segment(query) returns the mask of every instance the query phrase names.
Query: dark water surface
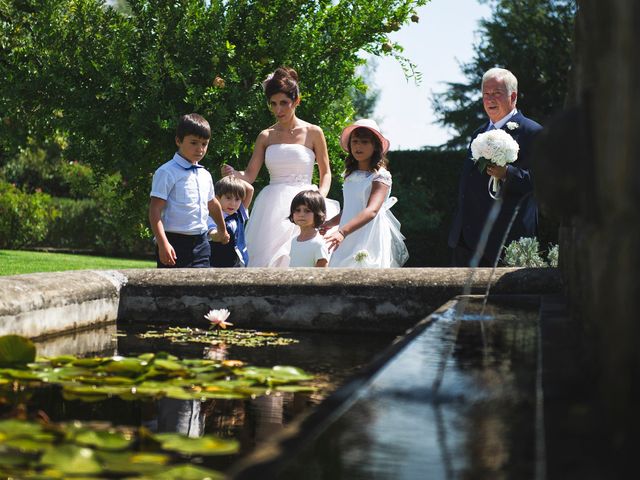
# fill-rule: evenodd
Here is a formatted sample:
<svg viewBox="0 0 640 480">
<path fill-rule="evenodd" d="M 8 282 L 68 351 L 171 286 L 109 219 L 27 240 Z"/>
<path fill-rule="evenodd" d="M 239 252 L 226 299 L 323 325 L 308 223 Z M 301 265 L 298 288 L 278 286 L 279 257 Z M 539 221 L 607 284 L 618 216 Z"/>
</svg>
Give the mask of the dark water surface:
<svg viewBox="0 0 640 480">
<path fill-rule="evenodd" d="M 31 414 L 38 412 L 56 422 L 72 420 L 93 421 L 107 421 L 117 425 L 147 426 L 153 431 L 175 431 L 191 436 L 211 434 L 224 438 L 236 438 L 241 444 L 240 454 L 206 458 L 205 462 L 210 468 L 224 469 L 240 457 L 273 437 L 297 416 L 308 412 L 338 387 L 351 375 L 369 362 L 392 342 L 395 336 L 387 334 L 328 334 L 308 332 L 280 332 L 281 336 L 296 339 L 300 342 L 282 346 L 267 346 L 254 348 L 234 346 L 210 349 L 202 343 L 173 343 L 165 339 L 140 339 L 133 330 L 115 332 L 115 326 L 37 343 L 38 354 L 51 356 L 68 353 L 80 356 L 134 356 L 148 352 L 167 352 L 182 358 L 203 358 L 208 355 L 223 359 L 241 360 L 255 366 L 293 365 L 316 376 L 312 384 L 318 389 L 313 392 L 295 393 L 281 392 L 246 400 L 208 400 L 204 402 L 189 400 L 162 399 L 155 401 L 126 401 L 116 398 L 92 403 L 64 400 L 57 387 L 36 390 L 27 405 Z M 0 412 L 6 414 L 9 407 L 5 406 Z"/>
<path fill-rule="evenodd" d="M 282 468 L 278 469 L 278 478 L 339 479 L 532 479 L 537 476 L 537 400 L 537 309 L 489 309 L 481 316 L 477 305 L 471 304 L 460 321 L 454 320 L 450 312 L 440 316 L 382 369 L 351 408 Z M 253 472 L 240 478 L 251 478 Z"/>
</svg>

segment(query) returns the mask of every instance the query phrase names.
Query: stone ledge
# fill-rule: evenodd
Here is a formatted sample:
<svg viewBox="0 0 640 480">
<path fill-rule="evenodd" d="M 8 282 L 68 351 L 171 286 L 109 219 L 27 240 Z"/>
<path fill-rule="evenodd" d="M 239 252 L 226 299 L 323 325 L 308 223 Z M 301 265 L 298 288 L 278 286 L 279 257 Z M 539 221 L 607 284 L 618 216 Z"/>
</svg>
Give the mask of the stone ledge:
<svg viewBox="0 0 640 480">
<path fill-rule="evenodd" d="M 378 270 L 350 269 L 148 269 L 109 271 L 77 271 L 34 274 L 0 277 L 0 334 L 13 333 L 36 337 L 114 321 L 131 322 L 203 324 L 203 314 L 211 308 L 230 308 L 234 322 L 247 328 L 282 328 L 287 329 L 404 331 L 447 301 L 461 293 L 469 275 L 470 269 L 438 268 L 404 268 Z M 554 269 L 526 269 L 500 268 L 495 271 L 491 292 L 497 294 L 547 294 L 561 292 L 559 273 Z M 492 269 L 478 269 L 474 275 L 472 294 L 484 294 Z"/>
</svg>

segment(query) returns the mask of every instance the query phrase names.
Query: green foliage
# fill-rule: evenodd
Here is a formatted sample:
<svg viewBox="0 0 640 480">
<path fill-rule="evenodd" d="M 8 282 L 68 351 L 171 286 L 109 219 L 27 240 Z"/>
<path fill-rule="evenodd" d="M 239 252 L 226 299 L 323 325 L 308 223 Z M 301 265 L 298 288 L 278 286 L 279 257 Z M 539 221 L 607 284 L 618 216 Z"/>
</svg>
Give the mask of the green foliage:
<svg viewBox="0 0 640 480">
<path fill-rule="evenodd" d="M 60 175 L 62 179 L 62 184 L 68 187 L 70 197 L 75 198 L 87 198 L 91 196 L 95 182 L 96 182 L 92 168 L 86 165 L 73 160 L 68 162 L 62 162 L 59 168 Z"/>
<path fill-rule="evenodd" d="M 294 366 L 255 367 L 236 360 L 180 359 L 166 353 L 145 353 L 135 357 L 124 357 L 120 356 L 80 358 L 69 355 L 47 358 L 35 358 L 35 348 L 28 340 L 18 343 L 19 336 L 0 336 L 0 358 L 2 362 L 0 370 L 0 385 L 28 383 L 30 389 L 56 384 L 61 387 L 65 399 L 92 402 L 114 397 L 127 401 L 146 399 L 171 398 L 186 400 L 224 399 L 229 398 L 240 399 L 269 394 L 269 390 L 277 391 L 279 386 L 287 386 L 291 392 L 296 387 L 307 390 L 315 388 L 307 383 L 315 377 Z M 0 387 L 0 396 L 7 393 Z"/>
<path fill-rule="evenodd" d="M 14 185 L 0 180 L 0 248 L 17 248 L 36 244 L 45 238 L 50 222 L 60 213 L 53 208 L 51 197 L 41 192 L 30 194 L 26 193 Z"/>
<path fill-rule="evenodd" d="M 548 262 L 550 267 L 556 268 L 558 267 L 559 255 L 559 245 L 555 244 L 550 246 L 547 256 Z"/>
<path fill-rule="evenodd" d="M 136 478 L 224 479 L 224 475 L 216 471 L 191 465 L 188 457 L 195 456 L 227 455 L 237 453 L 240 444 L 235 440 L 218 438 L 211 435 L 193 438 L 176 433 L 165 433 L 155 434 L 144 428 L 111 425 L 105 422 L 84 422 L 76 421 L 71 423 L 41 422 L 13 419 L 2 419 L 0 423 L 0 447 L 3 453 L 0 463 L 0 474 L 4 478 Z"/>
<path fill-rule="evenodd" d="M 104 176 L 91 193 L 90 197 L 94 202 L 95 210 L 89 222 L 94 227 L 95 235 L 93 242 L 93 248 L 97 251 L 109 253 L 122 252 L 141 252 L 148 251 L 151 244 L 151 236 L 148 229 L 141 219 L 145 217 L 147 202 L 139 203 L 135 197 L 134 192 L 128 188 L 128 184 L 119 173 Z M 128 225 L 128 228 L 123 228 L 123 225 Z"/>
<path fill-rule="evenodd" d="M 50 224 L 48 230 L 47 235 L 40 244 L 45 247 L 68 249 L 83 249 L 92 250 L 95 246 L 94 242 L 97 236 L 94 219 L 98 212 L 98 208 L 95 201 L 91 199 L 83 199 L 79 200 L 64 198 L 53 198 L 52 200 L 55 207 L 59 214 Z"/>
<path fill-rule="evenodd" d="M 369 62 L 361 67 L 357 85 L 353 86 L 351 95 L 355 112 L 354 113 L 354 118 L 372 118 L 377 103 L 379 99 L 380 91 L 372 86 L 373 77 L 377 66 L 374 60 L 370 60 Z"/>
<path fill-rule="evenodd" d="M 562 108 L 567 91 L 573 44 L 573 28 L 576 9 L 576 0 L 491 0 L 493 17 L 481 21 L 474 57 L 470 62 L 460 65 L 467 82 L 449 83 L 447 92 L 434 95 L 433 106 L 439 118 L 439 123 L 456 131 L 455 137 L 447 144 L 451 147 L 466 147 L 472 133 L 486 118 L 481 102 L 480 87 L 483 73 L 491 67 L 500 66 L 511 70 L 519 80 L 519 92 L 518 107 L 528 116 L 544 124 L 545 119 Z"/>
<path fill-rule="evenodd" d="M 119 172 L 126 186 L 128 206 L 146 204 L 151 173 L 173 153 L 175 124 L 180 114 L 197 111 L 211 121 L 212 141 L 206 163 L 214 173 L 224 161 L 243 166 L 249 159 L 257 133 L 272 122 L 260 85 L 267 74 L 282 64 L 294 67 L 301 76 L 302 103 L 298 110 L 301 118 L 323 126 L 328 140 L 333 172 L 340 172 L 343 166 L 338 141 L 339 131 L 355 114 L 349 93 L 362 87 L 355 70 L 363 62 L 358 52 L 401 57 L 402 47 L 390 43 L 386 34 L 399 29 L 425 0 L 345 0 L 334 2 L 310 0 L 210 0 L 129 0 L 126 12 L 106 6 L 102 0 L 25 0 L 0 4 L 0 96 L 0 147 L 8 158 L 31 137 L 40 140 L 64 138 L 64 157 L 91 166 L 97 178 Z M 146 220 L 143 206 L 118 219 L 119 230 L 135 229 Z M 106 189 L 113 185 L 108 179 Z"/>
<path fill-rule="evenodd" d="M 504 262 L 507 266 L 514 267 L 557 267 L 558 263 L 558 245 L 551 246 L 547 255 L 548 263 L 543 259 L 539 250 L 539 243 L 537 239 L 532 237 L 523 237 L 518 240 L 512 241 L 505 249 L 504 258 Z"/>
<path fill-rule="evenodd" d="M 253 330 L 241 329 L 224 330 L 216 329 L 214 330 L 210 329 L 206 330 L 198 328 L 176 326 L 167 328 L 162 331 L 150 330 L 138 335 L 139 338 L 163 338 L 168 340 L 173 343 L 183 343 L 188 342 L 208 344 L 210 347 L 223 346 L 239 346 L 251 348 L 270 346 L 283 346 L 300 342 L 296 339 L 282 336 L 275 332 L 265 332 Z"/>
<path fill-rule="evenodd" d="M 397 204 L 393 207 L 392 211 L 402 224 L 401 231 L 407 238 L 406 242 L 410 256 L 407 266 L 411 267 L 424 266 L 449 266 L 451 256 L 447 243 L 448 233 L 457 196 L 457 183 L 462 163 L 465 157 L 465 151 L 447 151 L 431 148 L 419 151 L 397 151 L 389 153 L 390 169 L 393 175 L 392 195 L 398 198 Z"/>
<path fill-rule="evenodd" d="M 36 356 L 36 348 L 34 344 L 30 339 L 17 335 L 4 335 L 0 337 L 0 366 L 4 367 L 9 366 L 24 366 L 29 363 L 34 361 Z"/>
</svg>

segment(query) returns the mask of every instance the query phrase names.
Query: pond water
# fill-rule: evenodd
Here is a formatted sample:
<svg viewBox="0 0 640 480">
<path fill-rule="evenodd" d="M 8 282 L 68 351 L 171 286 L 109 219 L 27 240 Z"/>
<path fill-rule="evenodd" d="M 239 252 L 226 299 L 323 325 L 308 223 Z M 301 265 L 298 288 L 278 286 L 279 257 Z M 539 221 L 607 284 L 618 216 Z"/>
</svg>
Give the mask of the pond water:
<svg viewBox="0 0 640 480">
<path fill-rule="evenodd" d="M 239 360 L 256 366 L 293 365 L 315 376 L 311 384 L 318 389 L 312 392 L 280 392 L 248 399 L 181 400 L 165 398 L 157 400 L 127 401 L 117 398 L 94 402 L 64 399 L 59 388 L 52 387 L 35 390 L 26 404 L 29 415 L 61 422 L 72 420 L 109 422 L 115 425 L 145 426 L 154 432 L 177 432 L 193 437 L 206 434 L 235 439 L 240 442 L 240 451 L 236 454 L 202 458 L 205 466 L 222 471 L 239 458 L 267 441 L 284 428 L 296 417 L 309 411 L 391 343 L 396 336 L 387 334 L 328 334 L 309 332 L 279 332 L 280 337 L 296 340 L 288 345 L 255 347 L 229 346 L 210 347 L 201 343 L 175 343 L 163 338 L 139 338 L 142 332 L 131 329 L 116 332 L 114 325 L 105 328 L 37 342 L 38 354 L 51 356 L 65 354 L 106 357 L 115 355 L 134 356 L 149 352 L 166 352 L 181 358 L 203 358 Z M 4 418 L 14 406 L 9 402 L 3 402 L 0 395 L 0 413 Z"/>
<path fill-rule="evenodd" d="M 277 461 L 267 465 L 257 462 L 244 468 L 234 478 L 254 478 L 261 471 L 274 478 L 339 479 L 512 479 L 540 478 L 542 457 L 539 403 L 541 395 L 538 383 L 538 334 L 537 307 L 509 308 L 491 306 L 481 315 L 481 304 L 471 302 L 460 320 L 453 318 L 453 310 L 433 316 L 434 320 L 372 378 L 342 415 L 319 434 L 296 440 L 295 445 L 285 445 L 285 454 Z"/>
</svg>

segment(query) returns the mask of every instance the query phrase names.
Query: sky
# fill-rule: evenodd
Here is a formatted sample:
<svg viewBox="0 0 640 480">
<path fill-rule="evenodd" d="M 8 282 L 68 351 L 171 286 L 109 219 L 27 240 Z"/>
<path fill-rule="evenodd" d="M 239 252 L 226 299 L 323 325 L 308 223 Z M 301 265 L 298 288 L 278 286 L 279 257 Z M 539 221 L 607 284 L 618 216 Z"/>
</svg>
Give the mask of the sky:
<svg viewBox="0 0 640 480">
<path fill-rule="evenodd" d="M 432 0 L 428 4 L 418 9 L 419 22 L 406 25 L 399 31 L 389 35 L 392 41 L 400 43 L 404 48 L 403 54 L 413 62 L 422 74 L 422 81 L 418 86 L 413 79 L 407 80 L 399 63 L 390 57 L 375 57 L 377 67 L 370 83 L 380 92 L 374 115 L 383 133 L 391 141 L 391 150 L 410 149 L 439 145 L 447 141 L 452 136 L 444 127 L 434 124 L 435 118 L 431 105 L 431 93 L 446 91 L 445 82 L 465 80 L 458 65 L 470 61 L 473 56 L 473 47 L 477 34 L 479 19 L 490 17 L 491 10 L 487 4 L 482 5 L 476 0 Z"/>
</svg>

